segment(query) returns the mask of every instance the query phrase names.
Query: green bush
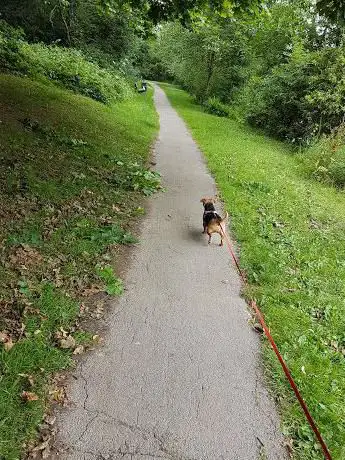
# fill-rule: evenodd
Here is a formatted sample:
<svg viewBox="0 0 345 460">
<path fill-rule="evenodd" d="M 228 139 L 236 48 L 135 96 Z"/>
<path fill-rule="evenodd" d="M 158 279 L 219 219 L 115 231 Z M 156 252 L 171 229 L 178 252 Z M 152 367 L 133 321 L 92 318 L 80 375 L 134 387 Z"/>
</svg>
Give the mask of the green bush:
<svg viewBox="0 0 345 460">
<path fill-rule="evenodd" d="M 342 188 L 345 186 L 345 152 L 343 152 L 343 156 L 342 160 L 338 160 L 338 161 L 331 164 L 329 168 L 329 175 L 332 180 L 333 184 L 337 187 Z"/>
<path fill-rule="evenodd" d="M 329 135 L 328 136 L 324 135 L 309 148 L 303 155 L 303 160 L 309 173 L 318 180 L 325 182 L 340 188 L 345 187 L 345 124 L 342 124 Z"/>
<path fill-rule="evenodd" d="M 230 110 L 228 106 L 220 101 L 217 97 L 211 97 L 205 102 L 204 107 L 205 111 L 208 113 L 216 115 L 220 117 L 228 117 L 229 115 L 229 110 Z"/>
<path fill-rule="evenodd" d="M 11 72 L 16 73 L 26 73 L 28 69 L 28 66 L 25 62 L 25 58 L 21 50 L 21 45 L 23 41 L 24 34 L 20 29 L 16 29 L 7 24 L 4 20 L 0 20 L 0 69 Z"/>
<path fill-rule="evenodd" d="M 96 64 L 87 60 L 81 51 L 53 46 L 48 46 L 41 44 L 30 44 L 24 43 L 23 48 L 25 56 L 30 64 L 30 69 L 49 78 L 76 92 L 83 94 L 106 104 L 112 100 L 122 100 L 130 95 L 131 90 L 128 82 L 114 71 L 109 69 L 103 69 Z"/>
<path fill-rule="evenodd" d="M 111 68 L 103 68 L 95 62 L 90 62 L 81 51 L 71 48 L 58 47 L 54 45 L 48 46 L 40 43 L 30 44 L 24 41 L 22 33 L 18 30 L 10 27 L 3 20 L 0 24 L 0 69 L 13 73 L 26 75 L 33 78 L 47 78 L 67 88 L 101 102 L 106 103 L 127 98 L 133 93 L 132 86 L 123 75 Z"/>
<path fill-rule="evenodd" d="M 342 122 L 345 103 L 345 80 L 343 74 L 343 63 L 345 55 L 343 48 L 327 48 L 310 53 L 298 47 L 293 53 L 289 62 L 275 67 L 269 74 L 261 78 L 252 79 L 246 91 L 247 105 L 245 117 L 251 124 L 261 127 L 270 134 L 294 143 L 310 143 L 315 136 L 324 133 L 328 134 Z"/>
</svg>

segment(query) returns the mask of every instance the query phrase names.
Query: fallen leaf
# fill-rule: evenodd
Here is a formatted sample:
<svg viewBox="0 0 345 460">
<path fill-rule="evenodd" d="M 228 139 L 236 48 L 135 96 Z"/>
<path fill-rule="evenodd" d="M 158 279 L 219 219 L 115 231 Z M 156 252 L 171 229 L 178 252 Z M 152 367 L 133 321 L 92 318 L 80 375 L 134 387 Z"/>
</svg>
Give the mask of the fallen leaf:
<svg viewBox="0 0 345 460">
<path fill-rule="evenodd" d="M 60 340 L 64 337 L 61 331 L 58 331 L 54 333 L 54 337 L 56 340 Z"/>
<path fill-rule="evenodd" d="M 56 416 L 48 415 L 44 418 L 44 421 L 49 425 L 54 425 L 56 421 Z"/>
<path fill-rule="evenodd" d="M 47 440 L 43 442 L 38 445 L 32 449 L 33 452 L 42 451 L 48 447 L 49 445 L 49 440 Z"/>
<path fill-rule="evenodd" d="M 4 343 L 4 348 L 6 352 L 10 351 L 13 347 L 15 343 L 13 342 L 11 338 L 9 338 L 7 342 Z"/>
<path fill-rule="evenodd" d="M 290 454 L 292 454 L 294 450 L 293 440 L 290 438 L 288 438 L 283 442 L 284 448 L 285 446 L 289 453 Z"/>
<path fill-rule="evenodd" d="M 58 388 L 57 388 L 49 392 L 49 393 L 52 397 L 53 400 L 60 404 L 63 404 L 66 398 L 66 396 L 65 389 L 62 387 Z"/>
<path fill-rule="evenodd" d="M 5 332 L 0 332 L 0 342 L 3 343 L 7 342 L 9 339 L 9 335 Z"/>
<path fill-rule="evenodd" d="M 100 292 L 102 290 L 97 286 L 93 285 L 89 288 L 85 288 L 82 292 L 82 296 L 83 296 L 87 297 Z"/>
<path fill-rule="evenodd" d="M 21 247 L 17 248 L 14 253 L 10 255 L 9 260 L 12 265 L 17 268 L 22 267 L 26 269 L 33 266 L 38 265 L 42 262 L 43 258 L 39 252 L 35 249 L 26 244 L 22 244 Z"/>
<path fill-rule="evenodd" d="M 83 353 L 85 349 L 83 345 L 78 345 L 80 346 L 77 346 L 73 352 L 73 355 L 79 355 Z"/>
<path fill-rule="evenodd" d="M 44 460 L 50 458 L 51 458 L 51 451 L 49 447 L 49 445 L 47 448 L 42 451 L 42 459 Z"/>
<path fill-rule="evenodd" d="M 34 386 L 34 377 L 31 375 L 23 373 L 19 373 L 18 376 L 25 378 L 31 386 Z"/>
<path fill-rule="evenodd" d="M 74 348 L 76 344 L 75 340 L 71 335 L 67 336 L 67 337 L 60 340 L 60 348 L 67 349 Z"/>
<path fill-rule="evenodd" d="M 66 331 L 61 327 L 60 329 L 61 333 L 62 331 L 63 337 L 67 337 L 69 335 L 67 331 Z"/>
<path fill-rule="evenodd" d="M 21 323 L 20 334 L 18 340 L 21 338 L 24 333 L 26 326 L 24 323 Z"/>
<path fill-rule="evenodd" d="M 102 338 L 97 334 L 93 336 L 92 339 L 95 343 L 101 343 L 103 340 L 103 338 Z"/>
<path fill-rule="evenodd" d="M 39 400 L 39 398 L 35 393 L 26 391 L 23 391 L 21 396 L 23 400 L 27 402 Z"/>
</svg>

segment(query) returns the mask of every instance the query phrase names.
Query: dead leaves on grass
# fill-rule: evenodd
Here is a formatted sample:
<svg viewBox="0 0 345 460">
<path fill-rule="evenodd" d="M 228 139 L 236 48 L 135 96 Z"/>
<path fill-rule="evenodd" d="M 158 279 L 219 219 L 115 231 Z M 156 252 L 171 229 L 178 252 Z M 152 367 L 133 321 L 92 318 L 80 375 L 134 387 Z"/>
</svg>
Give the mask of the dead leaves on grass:
<svg viewBox="0 0 345 460">
<path fill-rule="evenodd" d="M 91 296 L 95 294 L 97 294 L 103 290 L 98 286 L 93 284 L 88 288 L 86 288 L 82 290 L 81 294 L 83 297 L 87 297 Z"/>
<path fill-rule="evenodd" d="M 2 331 L 1 333 L 0 331 L 0 343 L 2 343 L 5 350 L 7 352 L 11 350 L 15 344 L 15 342 L 13 342 L 12 338 L 6 331 Z"/>
<path fill-rule="evenodd" d="M 56 428 L 54 427 L 56 420 L 56 416 L 46 414 L 44 418 L 42 423 L 39 428 L 39 439 L 38 443 L 32 445 L 27 449 L 28 453 L 26 458 L 38 460 L 51 458 L 51 448 L 55 438 L 56 432 Z"/>
<path fill-rule="evenodd" d="M 74 349 L 76 346 L 76 341 L 72 335 L 61 327 L 59 331 L 56 332 L 54 336 L 57 341 L 59 348 L 66 349 Z"/>
<path fill-rule="evenodd" d="M 75 339 L 71 336 L 70 335 L 65 338 L 61 339 L 59 343 L 60 348 L 65 349 L 70 349 L 75 348 L 76 344 L 76 343 Z"/>
<path fill-rule="evenodd" d="M 32 375 L 23 373 L 21 373 L 17 375 L 23 378 L 28 382 L 31 387 L 33 387 L 35 382 L 34 381 L 34 377 Z"/>
<path fill-rule="evenodd" d="M 12 252 L 9 256 L 9 261 L 13 268 L 18 269 L 18 268 L 26 270 L 41 264 L 43 262 L 43 258 L 41 254 L 37 250 L 26 244 L 22 244 Z"/>
<path fill-rule="evenodd" d="M 73 355 L 79 355 L 84 353 L 85 349 L 86 348 L 82 345 L 80 345 L 76 347 L 73 352 Z"/>
<path fill-rule="evenodd" d="M 34 392 L 24 391 L 23 391 L 21 395 L 21 398 L 26 402 L 30 402 L 39 400 L 39 398 Z"/>
</svg>

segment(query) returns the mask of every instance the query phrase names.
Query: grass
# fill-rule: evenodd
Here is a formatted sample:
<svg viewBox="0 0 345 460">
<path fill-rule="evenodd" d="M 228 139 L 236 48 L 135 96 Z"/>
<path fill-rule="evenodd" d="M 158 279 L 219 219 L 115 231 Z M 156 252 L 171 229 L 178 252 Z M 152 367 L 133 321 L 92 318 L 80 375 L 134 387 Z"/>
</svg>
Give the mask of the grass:
<svg viewBox="0 0 345 460">
<path fill-rule="evenodd" d="M 136 243 L 136 239 L 131 231 L 143 211 L 142 198 L 159 189 L 159 177 L 147 169 L 150 149 L 158 128 L 158 122 L 152 99 L 152 91 L 115 105 L 107 106 L 82 96 L 78 96 L 55 87 L 8 75 L 0 75 L 0 261 L 0 340 L 7 342 L 0 346 L 0 457 L 9 460 L 19 459 L 23 450 L 28 448 L 37 437 L 37 430 L 51 399 L 61 400 L 59 390 L 50 387 L 52 374 L 70 367 L 73 363 L 72 352 L 78 345 L 92 342 L 92 333 L 77 328 L 92 303 L 92 294 L 101 291 L 105 303 L 107 295 L 120 295 L 124 287 L 118 276 L 120 246 Z M 25 391 L 36 395 L 33 401 L 22 396 Z M 103 310 L 99 300 L 96 308 Z"/>
<path fill-rule="evenodd" d="M 207 114 L 183 91 L 173 86 L 162 84 L 170 101 L 184 119 L 206 157 L 210 169 L 216 179 L 223 200 L 231 216 L 231 231 L 239 243 L 241 265 L 248 275 L 249 286 L 244 295 L 256 298 L 261 307 L 274 337 L 331 451 L 334 460 L 341 460 L 345 458 L 345 276 L 345 197 L 344 193 L 310 179 L 304 169 L 301 160 L 286 146 L 234 121 Z M 299 459 L 322 459 L 322 454 L 308 425 L 268 344 L 264 341 L 265 362 L 282 414 L 283 432 L 292 439 L 294 456 Z"/>
</svg>

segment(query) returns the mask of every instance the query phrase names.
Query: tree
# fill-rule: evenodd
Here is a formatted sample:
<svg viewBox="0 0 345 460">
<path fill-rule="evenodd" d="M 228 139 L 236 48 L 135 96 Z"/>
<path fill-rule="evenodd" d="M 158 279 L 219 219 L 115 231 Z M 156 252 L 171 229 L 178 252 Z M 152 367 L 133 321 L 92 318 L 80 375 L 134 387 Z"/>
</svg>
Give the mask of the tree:
<svg viewBox="0 0 345 460">
<path fill-rule="evenodd" d="M 318 12 L 323 15 L 334 23 L 343 26 L 345 25 L 345 0 L 317 0 L 316 5 Z"/>
</svg>

